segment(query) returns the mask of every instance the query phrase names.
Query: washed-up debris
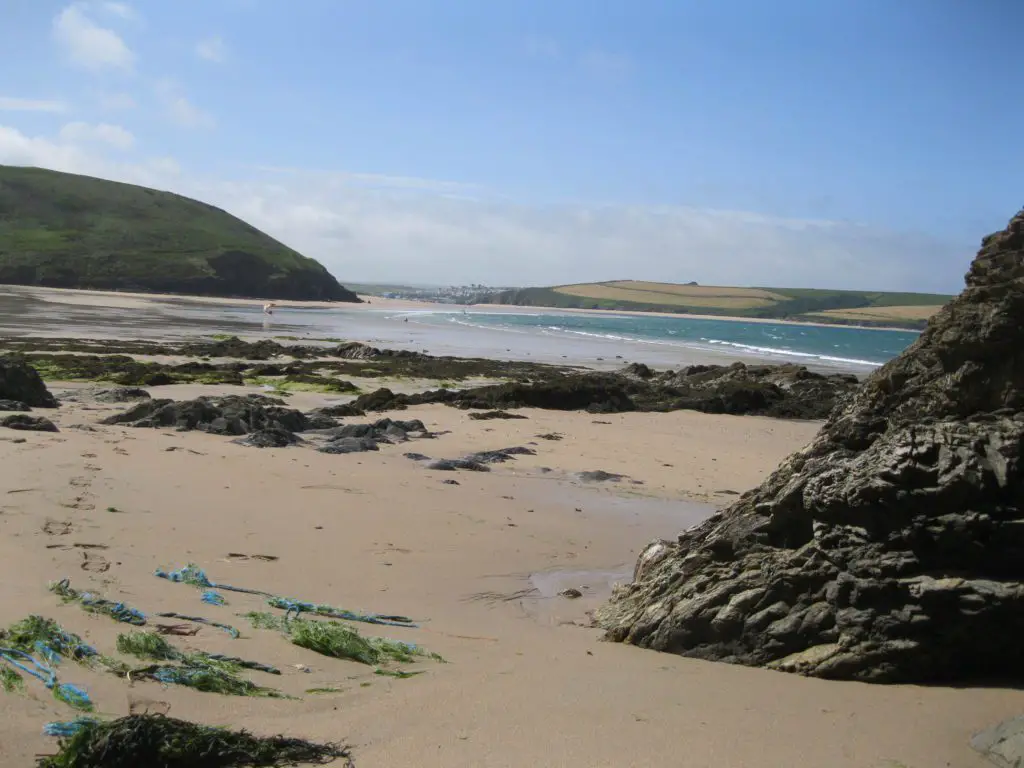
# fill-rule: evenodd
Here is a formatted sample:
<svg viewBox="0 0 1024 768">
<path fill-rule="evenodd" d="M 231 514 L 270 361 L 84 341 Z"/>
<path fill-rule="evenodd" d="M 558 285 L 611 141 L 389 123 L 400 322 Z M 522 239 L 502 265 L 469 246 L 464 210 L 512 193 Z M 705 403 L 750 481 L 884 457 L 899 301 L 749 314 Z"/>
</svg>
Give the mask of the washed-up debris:
<svg viewBox="0 0 1024 768">
<path fill-rule="evenodd" d="M 199 627 L 192 627 L 187 624 L 155 624 L 152 629 L 160 634 L 178 636 L 195 636 L 199 631 Z"/>
<path fill-rule="evenodd" d="M 153 661 L 174 662 L 169 664 L 155 664 L 139 669 L 132 669 L 126 672 L 134 679 L 152 679 L 167 684 L 181 685 L 205 692 L 242 696 L 282 697 L 281 693 L 273 689 L 260 686 L 239 676 L 239 671 L 244 668 L 268 671 L 272 674 L 280 674 L 279 670 L 263 664 L 225 656 L 208 654 L 200 652 L 186 653 L 174 647 L 161 635 L 149 631 L 118 635 L 117 650 L 122 653 Z"/>
<path fill-rule="evenodd" d="M 104 614 L 118 621 L 139 626 L 145 625 L 147 620 L 142 612 L 123 603 L 111 601 L 89 592 L 80 592 L 72 588 L 68 579 L 63 579 L 49 584 L 50 591 L 62 598 L 63 602 L 76 602 L 85 610 L 89 612 Z"/>
<path fill-rule="evenodd" d="M 163 618 L 174 618 L 207 625 L 215 627 L 223 630 L 236 639 L 240 636 L 240 632 L 235 628 L 230 625 L 218 622 L 201 617 L 186 615 L 174 612 L 162 612 L 154 615 Z"/>
<path fill-rule="evenodd" d="M 298 618 L 301 613 L 311 613 L 322 617 L 335 618 L 374 624 L 396 626 L 413 627 L 417 626 L 412 619 L 404 616 L 394 615 L 364 614 L 334 607 L 329 605 L 310 603 L 287 598 L 273 597 L 267 601 L 271 606 L 285 610 L 287 619 L 294 613 L 294 618 Z"/>
<path fill-rule="evenodd" d="M 416 626 L 409 617 L 362 613 L 327 605 L 313 603 L 275 595 L 264 591 L 216 583 L 212 582 L 203 570 L 196 565 L 191 563 L 180 569 L 168 572 L 158 569 L 154 574 L 161 578 L 210 590 L 217 589 L 261 596 L 267 599 L 268 604 L 286 611 L 289 614 L 313 613 L 320 616 L 377 624 L 412 627 Z M 158 615 L 168 617 L 169 613 Z"/>
<path fill-rule="evenodd" d="M 225 598 L 214 590 L 207 590 L 202 593 L 201 598 L 202 602 L 212 605 L 216 605 L 218 606 L 225 605 L 227 602 Z"/>
<path fill-rule="evenodd" d="M 260 554 L 249 554 L 230 552 L 226 557 L 230 560 L 250 560 L 248 559 L 272 562 L 279 560 L 279 556 Z"/>
<path fill-rule="evenodd" d="M 492 410 L 490 411 L 470 413 L 469 418 L 473 420 L 493 420 L 497 419 L 506 420 L 518 420 L 527 419 L 528 417 L 524 415 L 511 413 L 503 410 Z"/>
<path fill-rule="evenodd" d="M 251 612 L 246 615 L 254 627 L 262 629 L 272 629 L 282 632 L 296 645 L 329 657 L 347 659 L 373 666 L 397 662 L 410 663 L 423 658 L 444 662 L 442 657 L 413 644 L 383 638 L 362 636 L 355 628 L 336 621 L 322 621 L 282 618 L 269 613 Z"/>
<path fill-rule="evenodd" d="M 52 691 L 56 698 L 79 710 L 90 711 L 93 706 L 88 694 L 78 686 L 67 683 L 59 683 L 56 668 L 62 659 L 69 659 L 87 665 L 98 653 L 78 636 L 66 631 L 55 620 L 33 615 L 0 631 L 0 663 L 9 670 L 14 670 L 14 676 L 8 672 L 4 678 L 5 691 L 8 684 L 18 687 L 13 678 L 21 679 L 20 672 L 35 678 Z"/>
<path fill-rule="evenodd" d="M 285 736 L 258 737 L 247 732 L 207 726 L 160 715 L 128 715 L 112 721 L 83 720 L 49 724 L 47 732 L 61 737 L 59 750 L 56 755 L 39 758 L 37 768 L 217 768 L 265 767 L 326 764 L 342 759 L 351 767 L 350 748 L 336 744 L 320 744 Z"/>
</svg>

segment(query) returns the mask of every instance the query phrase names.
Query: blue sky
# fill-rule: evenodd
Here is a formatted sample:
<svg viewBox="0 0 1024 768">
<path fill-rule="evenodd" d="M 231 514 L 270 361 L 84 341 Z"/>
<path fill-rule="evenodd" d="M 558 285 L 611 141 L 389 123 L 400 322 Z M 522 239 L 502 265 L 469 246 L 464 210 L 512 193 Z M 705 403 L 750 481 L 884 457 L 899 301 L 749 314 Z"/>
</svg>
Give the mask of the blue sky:
<svg viewBox="0 0 1024 768">
<path fill-rule="evenodd" d="M 218 204 L 324 263 L 343 280 L 532 284 L 619 278 L 691 280 L 710 283 L 955 291 L 982 235 L 1002 227 L 1021 204 L 1019 174 L 1024 165 L 1024 108 L 1018 99 L 1022 66 L 1010 33 L 1024 22 L 1024 7 L 1010 0 L 844 0 L 606 0 L 509 0 L 497 4 L 468 0 L 139 0 L 135 2 L 2 0 L 0 31 L 0 162 L 39 165 L 157 186 Z"/>
</svg>

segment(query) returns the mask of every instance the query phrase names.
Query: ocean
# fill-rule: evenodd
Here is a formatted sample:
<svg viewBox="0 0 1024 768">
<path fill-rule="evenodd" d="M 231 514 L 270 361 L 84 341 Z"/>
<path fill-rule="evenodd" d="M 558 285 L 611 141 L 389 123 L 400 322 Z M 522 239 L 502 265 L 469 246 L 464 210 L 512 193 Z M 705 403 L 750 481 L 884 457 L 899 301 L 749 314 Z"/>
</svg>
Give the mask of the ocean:
<svg viewBox="0 0 1024 768">
<path fill-rule="evenodd" d="M 843 326 L 822 326 L 712 319 L 601 313 L 475 311 L 471 308 L 466 311 L 414 311 L 395 313 L 419 324 L 433 325 L 443 323 L 545 337 L 549 342 L 559 338 L 570 347 L 573 340 L 605 340 L 636 347 L 656 345 L 667 348 L 677 347 L 681 353 L 688 350 L 747 357 L 775 362 L 786 361 L 818 366 L 870 370 L 895 357 L 917 338 L 918 332 L 871 329 Z"/>
</svg>

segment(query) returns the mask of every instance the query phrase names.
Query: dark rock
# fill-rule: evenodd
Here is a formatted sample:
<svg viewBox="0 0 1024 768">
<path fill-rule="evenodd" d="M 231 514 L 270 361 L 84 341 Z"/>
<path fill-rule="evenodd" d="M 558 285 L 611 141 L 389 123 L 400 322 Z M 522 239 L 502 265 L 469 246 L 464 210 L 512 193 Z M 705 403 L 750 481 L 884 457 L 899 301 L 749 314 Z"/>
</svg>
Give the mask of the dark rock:
<svg viewBox="0 0 1024 768">
<path fill-rule="evenodd" d="M 59 431 L 56 425 L 51 421 L 43 417 L 30 416 L 22 413 L 17 413 L 6 417 L 0 418 L 0 426 L 17 430 L 34 431 L 57 432 Z"/>
<path fill-rule="evenodd" d="M 300 411 L 280 407 L 281 400 L 258 395 L 242 396 L 228 395 L 220 397 L 202 397 L 188 401 L 175 401 L 168 399 L 154 399 L 142 402 L 122 413 L 111 416 L 100 422 L 107 425 L 126 424 L 136 427 L 173 427 L 181 431 L 200 430 L 216 434 L 241 435 L 268 428 L 277 428 L 292 432 L 303 432 L 308 426 L 306 418 Z"/>
<path fill-rule="evenodd" d="M 307 426 L 307 430 L 329 430 L 335 428 L 338 424 L 337 420 L 317 409 L 305 414 Z"/>
<path fill-rule="evenodd" d="M 456 480 L 452 479 L 446 479 L 442 481 L 440 481 L 444 484 L 452 485 L 457 486 L 461 484 Z"/>
<path fill-rule="evenodd" d="M 247 435 L 232 442 L 242 445 L 260 448 L 277 448 L 286 447 L 301 442 L 300 438 L 294 433 L 282 428 L 273 426 L 254 431 Z"/>
<path fill-rule="evenodd" d="M 535 455 L 535 451 L 525 447 L 517 446 L 517 447 L 479 452 L 471 454 L 465 457 L 466 460 L 483 464 L 503 463 L 510 460 L 519 455 Z"/>
<path fill-rule="evenodd" d="M 550 441 L 559 441 L 563 439 L 563 435 L 556 433 L 546 433 L 537 435 L 538 438 Z"/>
<path fill-rule="evenodd" d="M 880 682 L 931 682 L 980 679 L 1011 681 L 1024 677 L 1024 463 L 1024 210 L 1002 232 L 986 237 L 966 279 L 966 290 L 932 318 L 926 331 L 901 355 L 875 371 L 853 395 L 839 403 L 814 441 L 788 459 L 759 487 L 672 542 L 655 542 L 641 557 L 633 583 L 619 588 L 595 616 L 608 638 L 692 657 L 767 667 L 814 676 Z M 826 379 L 794 369 L 780 379 L 778 373 L 759 378 L 782 391 L 819 387 Z M 749 367 L 729 375 L 738 380 L 750 375 Z M 690 369 L 686 380 L 708 374 Z"/>
<path fill-rule="evenodd" d="M 97 390 L 93 395 L 94 399 L 100 402 L 111 403 L 120 403 L 151 399 L 151 395 L 144 389 L 132 387 L 118 387 L 114 388 Z"/>
<path fill-rule="evenodd" d="M 365 411 L 356 407 L 349 403 L 333 405 L 326 406 L 316 409 L 312 413 L 329 417 L 358 417 L 365 416 Z"/>
<path fill-rule="evenodd" d="M 566 598 L 573 599 L 581 598 L 583 594 L 581 590 L 574 588 L 566 588 L 557 593 L 558 595 Z"/>
<path fill-rule="evenodd" d="M 58 404 L 35 369 L 24 360 L 12 357 L 0 357 L 0 398 L 21 402 L 31 407 L 48 408 L 55 408 Z"/>
<path fill-rule="evenodd" d="M 491 420 L 500 419 L 507 420 L 524 419 L 529 418 L 523 415 L 510 413 L 506 411 L 497 410 L 478 413 L 473 413 L 469 414 L 469 418 L 475 420 Z"/>
<path fill-rule="evenodd" d="M 359 437 L 345 437 L 330 442 L 317 449 L 319 452 L 331 454 L 343 454 L 372 451 L 379 451 L 377 441 L 371 438 Z"/>
<path fill-rule="evenodd" d="M 0 399 L 0 411 L 16 411 L 25 412 L 30 411 L 30 407 L 26 403 L 19 401 L 4 399 Z"/>
<path fill-rule="evenodd" d="M 490 467 L 480 462 L 467 459 L 439 459 L 427 464 L 425 468 L 430 470 L 445 471 L 451 471 L 462 470 L 469 471 L 486 472 L 490 471 Z"/>
<path fill-rule="evenodd" d="M 595 470 L 593 471 L 585 471 L 577 473 L 577 477 L 582 481 L 587 482 L 595 482 L 620 481 L 626 477 L 620 474 L 611 473 L 601 470 Z"/>
<path fill-rule="evenodd" d="M 419 453 L 412 452 L 408 452 L 403 455 L 407 458 L 414 461 L 431 461 L 430 457 Z"/>
</svg>

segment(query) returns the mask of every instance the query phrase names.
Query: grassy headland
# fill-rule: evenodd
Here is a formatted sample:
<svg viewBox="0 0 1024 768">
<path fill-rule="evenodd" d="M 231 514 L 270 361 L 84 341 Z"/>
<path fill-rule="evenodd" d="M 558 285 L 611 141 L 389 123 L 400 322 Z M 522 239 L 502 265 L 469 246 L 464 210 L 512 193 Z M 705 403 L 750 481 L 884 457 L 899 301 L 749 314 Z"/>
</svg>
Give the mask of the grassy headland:
<svg viewBox="0 0 1024 768">
<path fill-rule="evenodd" d="M 304 256 L 219 208 L 179 195 L 128 184 L 36 168 L 0 165 L 0 283 L 21 285 L 233 297 L 358 302 L 358 297 L 340 284 L 319 262 Z"/>
<path fill-rule="evenodd" d="M 478 297 L 478 302 L 514 305 L 605 310 L 664 312 L 795 320 L 830 323 L 923 328 L 928 318 L 953 296 L 937 294 L 852 291 L 842 290 L 708 286 L 623 280 L 510 290 Z"/>
</svg>

